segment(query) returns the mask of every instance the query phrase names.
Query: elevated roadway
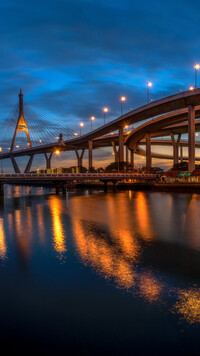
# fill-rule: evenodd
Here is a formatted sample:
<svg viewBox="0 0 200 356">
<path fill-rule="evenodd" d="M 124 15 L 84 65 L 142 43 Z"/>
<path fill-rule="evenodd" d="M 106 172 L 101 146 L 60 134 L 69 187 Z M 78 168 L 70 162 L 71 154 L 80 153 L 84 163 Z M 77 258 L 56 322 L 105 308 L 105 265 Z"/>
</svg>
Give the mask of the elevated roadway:
<svg viewBox="0 0 200 356">
<path fill-rule="evenodd" d="M 51 156 L 58 146 L 62 150 L 76 150 L 78 161 L 82 158 L 78 155 L 77 150 L 88 148 L 89 150 L 89 168 L 92 168 L 92 150 L 96 139 L 118 130 L 119 134 L 119 153 L 118 158 L 120 162 L 124 161 L 124 129 L 125 125 L 133 125 L 156 116 L 156 118 L 144 123 L 138 128 L 134 129 L 132 134 L 129 135 L 126 141 L 127 146 L 132 150 L 136 150 L 135 141 L 137 135 L 137 141 L 144 136 L 144 132 L 148 136 L 147 153 L 147 160 L 150 164 L 150 152 L 149 148 L 151 135 L 153 132 L 164 129 L 168 125 L 177 124 L 189 118 L 189 159 L 190 169 L 194 166 L 195 159 L 194 146 L 194 118 L 200 115 L 200 107 L 197 106 L 200 104 L 200 89 L 196 89 L 192 91 L 183 92 L 155 101 L 131 111 L 104 125 L 82 136 L 62 142 L 62 144 L 55 142 L 48 144 L 16 151 L 2 153 L 1 157 L 2 159 L 11 158 L 15 171 L 20 172 L 14 157 L 27 156 L 31 156 L 25 171 L 29 171 L 35 154 L 45 154 L 47 162 L 47 169 L 50 164 Z M 96 148 L 98 144 L 96 141 Z"/>
</svg>

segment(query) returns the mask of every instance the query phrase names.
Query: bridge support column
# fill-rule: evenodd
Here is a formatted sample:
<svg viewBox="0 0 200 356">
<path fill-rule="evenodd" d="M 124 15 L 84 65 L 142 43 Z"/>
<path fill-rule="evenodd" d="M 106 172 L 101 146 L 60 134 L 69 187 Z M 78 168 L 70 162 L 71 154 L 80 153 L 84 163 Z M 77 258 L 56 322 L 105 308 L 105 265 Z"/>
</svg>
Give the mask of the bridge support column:
<svg viewBox="0 0 200 356">
<path fill-rule="evenodd" d="M 111 141 L 114 153 L 115 158 L 115 162 L 119 162 L 119 152 L 117 148 L 116 149 L 116 145 L 114 141 Z"/>
<path fill-rule="evenodd" d="M 189 171 L 193 171 L 195 168 L 195 108 L 193 105 L 189 105 L 188 108 L 188 152 L 189 150 L 188 155 L 189 160 L 188 163 L 188 169 Z"/>
<path fill-rule="evenodd" d="M 127 145 L 126 148 L 126 163 L 129 163 L 129 150 Z"/>
<path fill-rule="evenodd" d="M 53 152 L 52 151 L 49 155 L 49 158 L 47 154 L 48 153 L 45 153 L 46 163 L 46 169 L 51 169 L 51 160 Z"/>
<path fill-rule="evenodd" d="M 11 158 L 11 162 L 12 162 L 15 173 L 21 173 L 16 161 L 14 157 L 13 156 L 9 157 Z"/>
<path fill-rule="evenodd" d="M 78 168 L 79 166 L 81 169 L 82 165 L 83 155 L 84 155 L 85 149 L 82 149 L 82 151 L 80 155 L 77 148 L 75 148 L 75 152 L 77 157 L 78 164 Z"/>
<path fill-rule="evenodd" d="M 127 145 L 126 147 L 126 171 L 128 171 L 129 159 L 129 150 Z"/>
<path fill-rule="evenodd" d="M 179 158 L 179 148 L 180 144 L 181 134 L 178 134 L 178 137 L 176 141 L 173 133 L 169 134 L 171 135 L 172 144 L 173 148 L 173 162 L 174 166 L 176 164 L 178 164 Z"/>
<path fill-rule="evenodd" d="M 124 138 L 123 127 L 122 125 L 119 129 L 119 165 L 122 162 L 124 162 Z M 120 168 L 122 168 L 121 166 Z"/>
<path fill-rule="evenodd" d="M 26 167 L 24 173 L 29 173 L 31 168 L 34 156 L 35 155 L 31 155 L 28 162 Z"/>
<path fill-rule="evenodd" d="M 149 173 L 151 169 L 151 138 L 150 134 L 147 134 L 146 137 L 146 169 Z"/>
<path fill-rule="evenodd" d="M 89 140 L 89 171 L 91 171 L 93 167 L 92 156 L 92 149 L 93 145 L 92 140 Z"/>
<path fill-rule="evenodd" d="M 4 194 L 4 184 L 1 183 L 0 186 L 0 196 L 3 196 Z"/>
<path fill-rule="evenodd" d="M 59 195 L 60 191 L 60 186 L 58 185 L 55 187 L 56 195 Z"/>
<path fill-rule="evenodd" d="M 116 188 L 117 182 L 115 181 L 113 181 L 113 192 L 116 192 Z"/>
<path fill-rule="evenodd" d="M 183 162 L 183 148 L 184 147 L 180 146 L 180 162 Z"/>
<path fill-rule="evenodd" d="M 134 168 L 134 151 L 132 150 L 130 150 L 131 160 L 131 170 L 135 169 Z"/>
</svg>

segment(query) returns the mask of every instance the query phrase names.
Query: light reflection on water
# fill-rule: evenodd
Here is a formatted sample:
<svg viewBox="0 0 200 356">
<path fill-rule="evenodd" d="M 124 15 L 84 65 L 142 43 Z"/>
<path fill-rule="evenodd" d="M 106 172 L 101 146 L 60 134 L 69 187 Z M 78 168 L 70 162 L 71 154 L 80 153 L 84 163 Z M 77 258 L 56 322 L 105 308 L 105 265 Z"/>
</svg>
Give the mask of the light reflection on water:
<svg viewBox="0 0 200 356">
<path fill-rule="evenodd" d="M 61 217 L 62 208 L 61 201 L 56 197 L 52 196 L 49 201 L 49 205 L 52 222 L 52 227 L 53 237 L 54 243 L 53 243 L 55 250 L 58 254 L 58 256 L 61 260 L 65 257 L 64 254 L 67 250 L 66 248 L 65 237 L 66 239 L 65 234 Z"/>
<path fill-rule="evenodd" d="M 199 195 L 181 194 L 167 194 L 140 192 L 126 192 L 114 194 L 81 195 L 64 198 L 62 196 L 50 195 L 43 198 L 43 190 L 17 187 L 8 187 L 0 218 L 0 258 L 3 263 L 9 263 L 12 258 L 8 251 L 16 248 L 27 262 L 32 259 L 37 260 L 37 254 L 34 247 L 54 251 L 55 257 L 59 263 L 64 263 L 73 250 L 81 263 L 92 268 L 92 271 L 125 292 L 132 294 L 133 298 L 139 298 L 145 302 L 164 307 L 168 314 L 172 313 L 191 324 L 200 323 L 200 285 L 198 281 L 200 274 L 200 222 L 199 218 L 200 200 Z"/>
<path fill-rule="evenodd" d="M 143 264 L 143 250 L 150 250 L 156 246 L 156 238 L 162 241 L 172 242 L 181 247 L 187 245 L 199 251 L 200 241 L 196 238 L 200 230 L 200 224 L 198 224 L 198 214 L 199 196 L 181 198 L 181 202 L 177 202 L 169 195 L 157 195 L 152 196 L 141 192 L 128 192 L 128 198 L 134 204 L 128 204 L 126 194 L 109 195 L 105 197 L 98 197 L 100 202 L 96 205 L 96 197 L 90 196 L 85 202 L 83 198 L 77 197 L 72 200 L 70 206 L 70 212 L 75 241 L 78 253 L 85 264 L 93 267 L 96 272 L 108 279 L 113 279 L 118 288 L 126 289 L 150 303 L 166 304 L 166 295 L 168 304 L 168 312 L 174 312 L 189 323 L 200 323 L 199 306 L 200 294 L 190 286 L 186 291 L 178 286 L 169 287 L 167 280 L 161 271 L 145 265 L 143 269 L 137 268 Z M 170 255 L 165 256 L 165 251 L 162 251 L 163 258 L 167 258 L 167 262 L 170 266 Z M 102 223 L 107 230 L 104 236 L 101 232 Z M 171 300 L 176 299 L 174 307 L 171 305 L 170 296 Z M 175 226 L 175 235 L 172 231 Z M 199 271 L 200 263 L 196 269 Z M 193 218 L 196 223 L 192 224 Z M 187 240 L 191 234 L 192 238 Z"/>
<path fill-rule="evenodd" d="M 3 262 L 6 258 L 7 250 L 6 243 L 5 239 L 4 228 L 3 224 L 4 222 L 2 218 L 0 218 L 0 258 Z"/>
</svg>

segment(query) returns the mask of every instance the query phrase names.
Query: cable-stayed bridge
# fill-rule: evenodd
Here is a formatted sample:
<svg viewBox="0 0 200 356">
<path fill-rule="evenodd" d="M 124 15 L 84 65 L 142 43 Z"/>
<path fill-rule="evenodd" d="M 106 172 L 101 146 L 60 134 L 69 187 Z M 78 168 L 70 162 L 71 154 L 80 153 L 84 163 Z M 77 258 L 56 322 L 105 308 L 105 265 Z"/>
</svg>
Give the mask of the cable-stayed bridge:
<svg viewBox="0 0 200 356">
<path fill-rule="evenodd" d="M 9 118 L 3 123 L 0 138 L 1 151 L 0 153 L 1 159 L 11 159 L 15 173 L 21 173 L 20 168 L 17 163 L 16 157 L 29 156 L 29 160 L 25 169 L 25 173 L 29 172 L 35 155 L 40 154 L 44 154 L 46 161 L 46 169 L 50 168 L 52 156 L 56 150 L 63 151 L 74 150 L 77 156 L 78 166 L 82 166 L 82 161 L 85 150 L 88 149 L 89 153 L 89 170 L 93 167 L 92 153 L 93 149 L 99 147 L 112 146 L 114 151 L 116 161 L 120 162 L 124 162 L 124 154 L 126 151 L 126 161 L 129 162 L 129 152 L 132 168 L 134 164 L 134 154 L 144 154 L 146 157 L 146 164 L 147 170 L 150 170 L 152 157 L 157 157 L 162 158 L 162 155 L 151 153 L 151 147 L 154 138 L 164 136 L 170 135 L 173 149 L 173 157 L 169 155 L 163 155 L 163 158 L 174 159 L 175 164 L 178 160 L 188 159 L 189 165 L 189 170 L 194 170 L 195 164 L 195 128 L 200 130 L 200 123 L 198 119 L 200 115 L 200 88 L 195 90 L 181 93 L 155 101 L 131 111 L 104 125 L 82 136 L 74 136 L 74 131 L 60 123 L 48 115 L 42 114 L 38 116 L 27 104 L 24 104 L 22 91 L 20 89 L 19 98 L 19 104 L 15 106 Z M 188 157 L 184 158 L 179 151 L 183 145 L 181 142 L 181 134 L 188 131 L 188 149 L 189 153 Z M 140 123 L 138 127 L 128 132 L 124 132 L 124 127 Z M 140 149 L 140 142 L 145 139 L 146 147 L 145 151 Z M 113 134 L 116 130 L 118 134 Z"/>
</svg>

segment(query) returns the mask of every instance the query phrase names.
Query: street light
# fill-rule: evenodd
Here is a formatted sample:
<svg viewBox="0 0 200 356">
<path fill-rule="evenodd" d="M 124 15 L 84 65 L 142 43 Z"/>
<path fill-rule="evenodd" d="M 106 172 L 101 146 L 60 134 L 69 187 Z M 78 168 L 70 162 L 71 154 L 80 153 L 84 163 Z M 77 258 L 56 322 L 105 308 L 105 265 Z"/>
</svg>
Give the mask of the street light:
<svg viewBox="0 0 200 356">
<path fill-rule="evenodd" d="M 3 173 L 2 159 L 2 148 L 0 146 L 1 158 L 1 173 Z"/>
<path fill-rule="evenodd" d="M 108 112 L 108 108 L 106 107 L 103 109 L 104 113 L 104 124 L 105 126 L 105 121 L 106 113 Z"/>
<path fill-rule="evenodd" d="M 195 89 L 197 89 L 197 70 L 199 70 L 200 66 L 199 64 L 195 64 L 194 69 L 195 67 Z"/>
<path fill-rule="evenodd" d="M 81 135 L 81 129 L 84 125 L 85 124 L 81 122 L 80 125 L 80 137 Z"/>
<path fill-rule="evenodd" d="M 191 85 L 189 88 L 190 91 L 193 91 L 194 89 L 193 85 L 192 87 Z"/>
<path fill-rule="evenodd" d="M 153 86 L 152 85 L 152 83 L 151 82 L 147 82 L 147 104 L 149 104 L 149 87 Z"/>
<path fill-rule="evenodd" d="M 122 111 L 123 107 L 122 104 L 124 104 L 122 103 L 126 101 L 126 97 L 124 96 L 122 96 L 121 99 L 121 115 L 122 117 L 123 109 Z"/>
<path fill-rule="evenodd" d="M 95 119 L 95 117 L 93 116 L 91 116 L 91 132 L 92 130 L 92 123 Z"/>
<path fill-rule="evenodd" d="M 58 151 L 57 149 L 55 152 L 55 171 L 57 170 L 56 165 L 56 155 L 59 155 L 60 153 L 59 149 Z M 55 172 L 55 173 L 56 173 L 57 172 Z"/>
</svg>

